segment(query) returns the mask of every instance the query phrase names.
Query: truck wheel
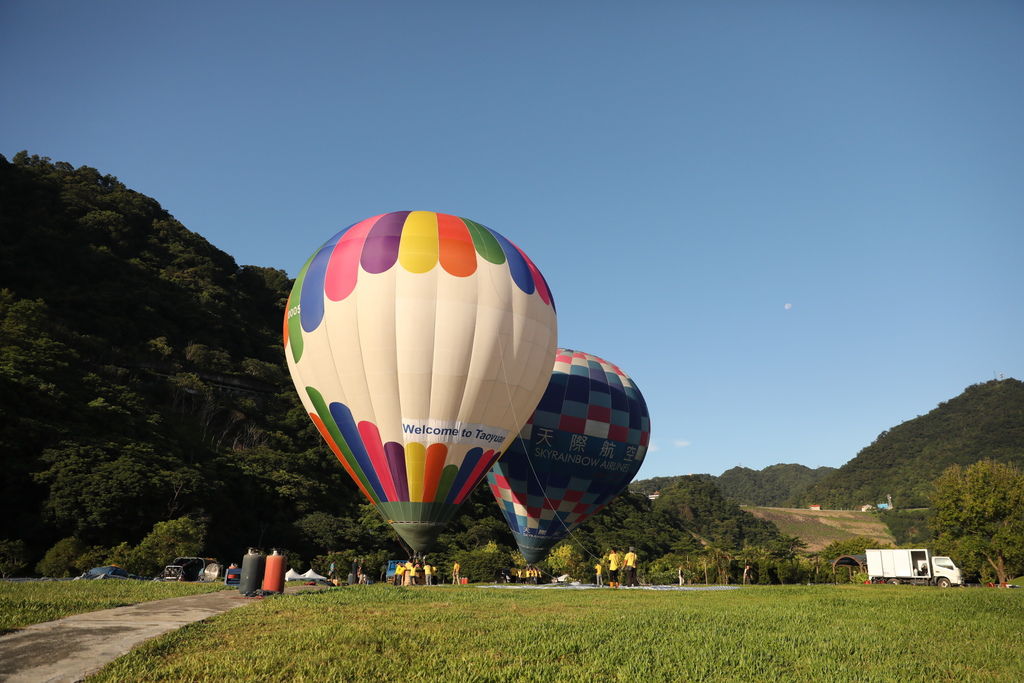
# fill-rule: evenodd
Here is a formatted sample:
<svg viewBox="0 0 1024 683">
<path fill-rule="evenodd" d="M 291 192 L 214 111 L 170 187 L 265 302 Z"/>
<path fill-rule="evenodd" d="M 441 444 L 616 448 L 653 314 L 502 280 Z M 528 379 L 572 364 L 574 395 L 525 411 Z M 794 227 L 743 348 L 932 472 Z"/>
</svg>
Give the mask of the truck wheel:
<svg viewBox="0 0 1024 683">
<path fill-rule="evenodd" d="M 943 577 L 936 580 L 936 585 L 941 588 L 947 588 L 951 586 L 951 582 L 947 577 Z"/>
<path fill-rule="evenodd" d="M 888 580 L 888 583 L 892 585 L 897 585 L 902 584 L 900 580 L 896 578 L 892 578 Z"/>
</svg>

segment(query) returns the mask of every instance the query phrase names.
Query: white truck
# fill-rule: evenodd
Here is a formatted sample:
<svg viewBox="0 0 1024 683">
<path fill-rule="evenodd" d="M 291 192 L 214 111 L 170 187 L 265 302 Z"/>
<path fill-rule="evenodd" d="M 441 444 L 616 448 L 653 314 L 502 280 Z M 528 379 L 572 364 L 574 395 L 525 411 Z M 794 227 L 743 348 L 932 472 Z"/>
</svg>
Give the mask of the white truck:
<svg viewBox="0 0 1024 683">
<path fill-rule="evenodd" d="M 869 580 L 873 583 L 932 585 L 942 587 L 963 586 L 963 579 L 961 571 L 949 557 L 932 555 L 930 551 L 925 549 L 866 549 L 866 556 Z"/>
</svg>

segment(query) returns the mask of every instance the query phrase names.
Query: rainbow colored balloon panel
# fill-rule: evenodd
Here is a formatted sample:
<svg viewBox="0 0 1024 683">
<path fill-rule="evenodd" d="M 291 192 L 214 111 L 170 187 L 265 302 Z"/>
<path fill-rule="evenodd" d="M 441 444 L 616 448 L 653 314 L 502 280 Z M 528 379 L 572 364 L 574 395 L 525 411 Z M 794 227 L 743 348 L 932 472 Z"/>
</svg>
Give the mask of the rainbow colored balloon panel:
<svg viewBox="0 0 1024 683">
<path fill-rule="evenodd" d="M 465 278 L 476 273 L 480 259 L 495 265 L 507 264 L 508 272 L 515 285 L 526 294 L 537 293 L 541 300 L 555 307 L 548 286 L 541 273 L 525 253 L 499 233 L 469 219 L 441 213 L 422 211 L 399 211 L 375 216 L 356 223 L 335 234 L 309 259 L 296 281 L 285 317 L 284 336 L 285 345 L 293 336 L 292 351 L 297 362 L 303 351 L 302 334 L 317 330 L 324 318 L 324 301 L 342 301 L 355 290 L 361 271 L 364 275 L 384 273 L 397 266 L 411 273 L 426 273 L 437 267 L 456 277 Z"/>
<path fill-rule="evenodd" d="M 424 551 L 486 473 L 536 405 L 546 387 L 557 333 L 555 308 L 545 280 L 531 260 L 507 238 L 471 220 L 434 212 L 404 211 L 371 217 L 337 233 L 314 253 L 298 275 L 290 297 L 284 332 L 287 362 L 301 402 L 324 439 L 353 481 L 414 550 Z"/>
</svg>

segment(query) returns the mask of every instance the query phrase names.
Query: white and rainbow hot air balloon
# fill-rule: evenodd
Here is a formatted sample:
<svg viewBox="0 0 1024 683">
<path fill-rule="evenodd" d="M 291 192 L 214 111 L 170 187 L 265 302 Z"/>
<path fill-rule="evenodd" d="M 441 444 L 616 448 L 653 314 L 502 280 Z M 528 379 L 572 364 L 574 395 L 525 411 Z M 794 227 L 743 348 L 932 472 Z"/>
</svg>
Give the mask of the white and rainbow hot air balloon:
<svg viewBox="0 0 1024 683">
<path fill-rule="evenodd" d="M 333 236 L 309 258 L 295 281 L 285 318 L 284 338 L 288 368 L 305 409 L 340 462 L 361 490 L 415 552 L 425 551 L 529 418 L 548 384 L 556 340 L 556 315 L 552 298 L 542 274 L 521 250 L 498 233 L 468 219 L 426 211 L 404 211 L 380 215 L 358 222 Z"/>
</svg>

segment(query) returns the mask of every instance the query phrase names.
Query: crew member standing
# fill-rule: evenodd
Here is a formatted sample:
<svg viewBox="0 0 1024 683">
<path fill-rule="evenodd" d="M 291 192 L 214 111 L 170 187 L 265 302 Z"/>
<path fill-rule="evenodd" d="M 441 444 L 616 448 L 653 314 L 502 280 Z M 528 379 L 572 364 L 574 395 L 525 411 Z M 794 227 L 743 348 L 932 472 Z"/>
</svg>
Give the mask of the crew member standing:
<svg viewBox="0 0 1024 683">
<path fill-rule="evenodd" d="M 637 586 L 636 571 L 637 556 L 634 547 L 630 547 L 629 550 L 624 557 L 624 569 L 626 577 L 626 586 Z"/>
<path fill-rule="evenodd" d="M 428 563 L 424 563 L 423 568 L 425 577 L 425 581 L 426 585 L 433 585 L 433 567 Z"/>
<path fill-rule="evenodd" d="M 403 577 L 403 585 L 408 586 L 414 585 L 415 581 L 415 566 L 411 559 L 405 563 L 405 571 Z"/>
<path fill-rule="evenodd" d="M 603 586 L 603 569 L 602 565 L 600 561 L 594 566 L 596 578 L 595 582 L 596 586 L 601 587 Z"/>
<path fill-rule="evenodd" d="M 460 565 L 456 560 L 453 564 L 452 573 L 452 584 L 459 584 L 461 581 L 460 569 L 461 569 Z"/>
<path fill-rule="evenodd" d="M 394 584 L 395 586 L 399 586 L 403 585 L 403 575 L 405 572 L 405 567 L 404 563 L 398 562 L 395 567 L 393 578 Z"/>
<path fill-rule="evenodd" d="M 621 557 L 616 549 L 612 548 L 608 556 L 609 570 L 609 586 L 613 588 L 617 588 L 619 584 L 618 581 L 618 574 L 621 561 Z"/>
</svg>

